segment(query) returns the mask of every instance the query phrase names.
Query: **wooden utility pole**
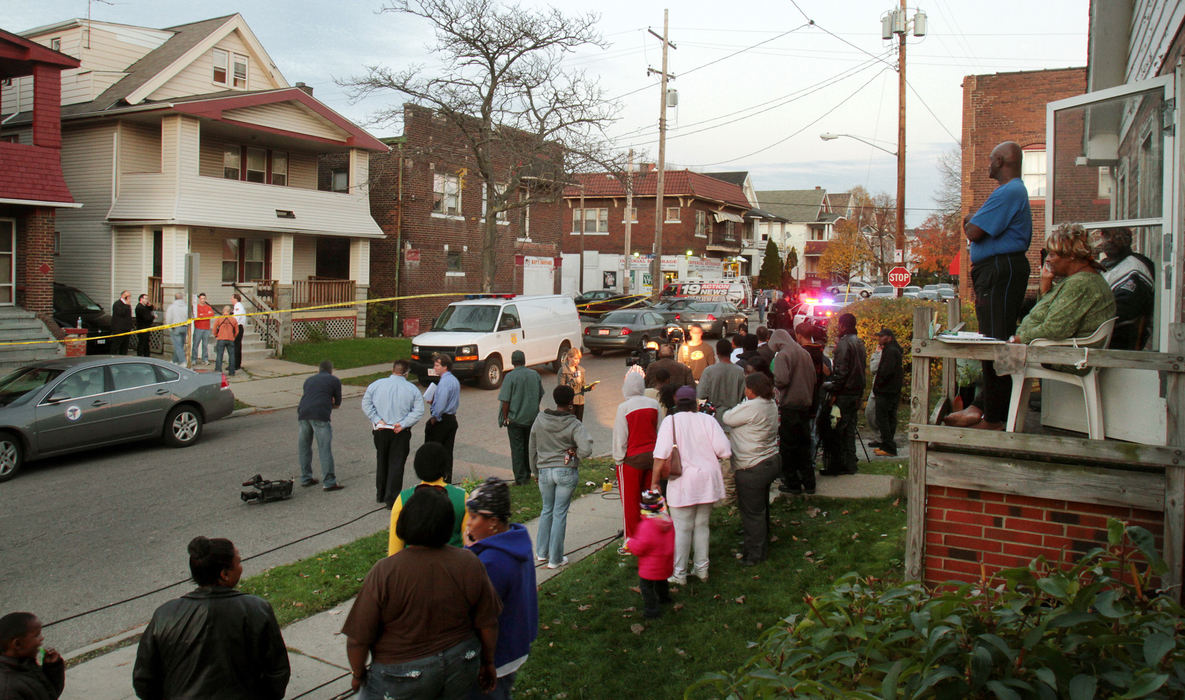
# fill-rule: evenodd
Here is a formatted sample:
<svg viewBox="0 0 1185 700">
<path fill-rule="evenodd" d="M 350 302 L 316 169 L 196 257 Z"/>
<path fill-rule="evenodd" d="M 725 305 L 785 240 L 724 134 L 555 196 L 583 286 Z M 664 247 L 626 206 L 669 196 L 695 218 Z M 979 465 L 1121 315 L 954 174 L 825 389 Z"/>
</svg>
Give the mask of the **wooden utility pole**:
<svg viewBox="0 0 1185 700">
<path fill-rule="evenodd" d="M 633 148 L 628 151 L 628 163 L 626 177 L 626 213 L 624 225 L 624 275 L 622 291 L 627 296 L 630 292 L 630 282 L 632 274 L 632 265 L 631 234 L 633 214 Z"/>
<path fill-rule="evenodd" d="M 905 244 L 905 196 L 906 137 L 906 30 L 898 34 L 899 46 L 899 98 L 898 121 L 896 226 L 896 248 L 900 256 L 899 264 L 904 265 L 908 262 L 904 258 Z M 906 11 L 906 0 L 900 0 L 901 13 L 904 18 Z"/>
<path fill-rule="evenodd" d="M 580 213 L 579 218 L 580 222 L 579 243 L 579 264 L 578 287 L 578 295 L 584 294 L 585 290 L 584 288 L 585 240 L 586 213 L 585 208 L 585 184 L 581 182 L 580 187 L 581 191 L 580 200 Z"/>
<path fill-rule="evenodd" d="M 658 157 L 657 161 L 655 207 L 655 224 L 653 250 L 653 258 L 651 268 L 652 296 L 656 297 L 662 292 L 662 227 L 665 216 L 664 205 L 664 181 L 667 92 L 668 80 L 675 77 L 668 73 L 668 47 L 677 48 L 668 40 L 669 24 L 669 9 L 664 9 L 664 29 L 661 37 L 651 29 L 647 31 L 663 41 L 662 50 L 662 65 L 660 73 L 661 81 Z M 648 67 L 647 74 L 657 72 Z"/>
</svg>

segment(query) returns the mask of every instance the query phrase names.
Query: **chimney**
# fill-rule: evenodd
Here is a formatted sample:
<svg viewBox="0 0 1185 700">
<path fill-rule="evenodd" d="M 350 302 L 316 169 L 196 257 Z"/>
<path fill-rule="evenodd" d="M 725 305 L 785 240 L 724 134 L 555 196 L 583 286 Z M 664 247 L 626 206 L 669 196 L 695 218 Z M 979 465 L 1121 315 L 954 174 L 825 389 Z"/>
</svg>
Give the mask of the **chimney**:
<svg viewBox="0 0 1185 700">
<path fill-rule="evenodd" d="M 313 88 L 305 83 L 303 82 L 296 82 L 295 87 L 303 91 L 310 96 L 313 96 Z"/>
</svg>

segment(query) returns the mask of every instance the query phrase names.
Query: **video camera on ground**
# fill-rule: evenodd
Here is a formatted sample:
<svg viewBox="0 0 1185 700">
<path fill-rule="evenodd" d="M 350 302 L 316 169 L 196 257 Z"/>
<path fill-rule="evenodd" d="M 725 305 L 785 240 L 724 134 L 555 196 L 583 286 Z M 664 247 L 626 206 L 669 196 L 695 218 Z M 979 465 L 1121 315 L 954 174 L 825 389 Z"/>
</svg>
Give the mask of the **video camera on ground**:
<svg viewBox="0 0 1185 700">
<path fill-rule="evenodd" d="M 285 500 L 292 497 L 293 485 L 293 480 L 264 480 L 260 474 L 255 475 L 241 485 L 245 487 L 253 487 L 255 491 L 241 491 L 240 498 L 246 503 L 264 503 L 281 500 Z"/>
</svg>

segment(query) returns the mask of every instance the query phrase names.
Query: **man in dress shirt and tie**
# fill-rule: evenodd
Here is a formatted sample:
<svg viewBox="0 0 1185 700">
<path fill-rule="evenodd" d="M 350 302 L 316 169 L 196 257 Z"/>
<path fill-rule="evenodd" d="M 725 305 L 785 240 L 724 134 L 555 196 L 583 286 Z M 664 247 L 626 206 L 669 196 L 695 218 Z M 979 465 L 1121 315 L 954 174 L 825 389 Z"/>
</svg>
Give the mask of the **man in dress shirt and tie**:
<svg viewBox="0 0 1185 700">
<path fill-rule="evenodd" d="M 376 500 L 391 508 L 402 489 L 405 463 L 409 453 L 411 428 L 424 414 L 424 402 L 419 390 L 406 379 L 408 361 L 400 359 L 393 363 L 392 373 L 389 377 L 375 381 L 368 386 L 362 400 L 362 409 L 371 422 L 377 455 L 376 484 Z"/>
<path fill-rule="evenodd" d="M 447 453 L 447 461 L 444 479 L 447 483 L 452 483 L 453 468 L 453 451 L 455 435 L 457 430 L 456 412 L 459 405 L 460 383 L 451 372 L 452 359 L 446 355 L 438 354 L 433 357 L 435 374 L 439 377 L 435 392 L 431 400 L 430 415 L 425 430 L 425 442 L 435 442 L 441 444 Z"/>
</svg>

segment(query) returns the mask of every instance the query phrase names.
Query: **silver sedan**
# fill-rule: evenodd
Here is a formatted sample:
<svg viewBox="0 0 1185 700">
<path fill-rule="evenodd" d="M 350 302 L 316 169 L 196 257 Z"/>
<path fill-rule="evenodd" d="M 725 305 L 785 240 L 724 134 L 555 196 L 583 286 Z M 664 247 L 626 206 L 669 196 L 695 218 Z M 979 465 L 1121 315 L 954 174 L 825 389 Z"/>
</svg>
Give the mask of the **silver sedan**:
<svg viewBox="0 0 1185 700">
<path fill-rule="evenodd" d="M 172 446 L 187 447 L 199 439 L 204 423 L 230 415 L 234 407 L 234 396 L 221 373 L 199 373 L 153 358 L 105 356 L 59 358 L 22 367 L 0 379 L 0 482 L 13 478 L 25 461 L 124 442 L 160 438 Z"/>
</svg>

